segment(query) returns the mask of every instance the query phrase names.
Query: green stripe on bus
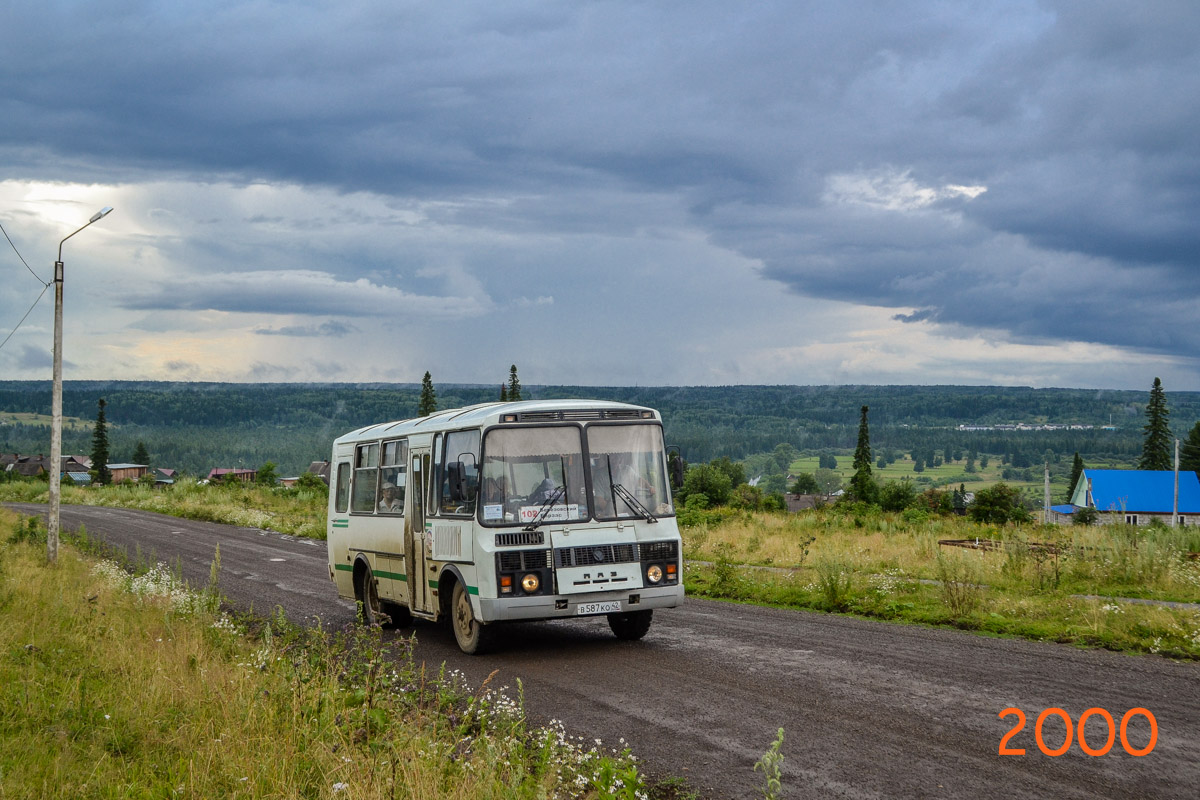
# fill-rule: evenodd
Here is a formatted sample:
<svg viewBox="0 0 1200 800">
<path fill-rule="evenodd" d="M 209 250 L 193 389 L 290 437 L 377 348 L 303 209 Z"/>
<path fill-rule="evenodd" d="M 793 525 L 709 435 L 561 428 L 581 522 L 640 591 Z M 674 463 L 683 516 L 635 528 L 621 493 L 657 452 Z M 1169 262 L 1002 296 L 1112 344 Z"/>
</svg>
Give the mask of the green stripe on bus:
<svg viewBox="0 0 1200 800">
<path fill-rule="evenodd" d="M 349 528 L 349 520 L 333 520 L 332 526 L 336 528 Z"/>
<path fill-rule="evenodd" d="M 335 570 L 346 571 L 353 571 L 353 565 L 349 564 L 335 564 L 334 566 Z"/>
<path fill-rule="evenodd" d="M 375 575 L 379 577 L 402 581 L 407 581 L 407 578 L 405 574 L 382 571 L 376 571 Z"/>
</svg>

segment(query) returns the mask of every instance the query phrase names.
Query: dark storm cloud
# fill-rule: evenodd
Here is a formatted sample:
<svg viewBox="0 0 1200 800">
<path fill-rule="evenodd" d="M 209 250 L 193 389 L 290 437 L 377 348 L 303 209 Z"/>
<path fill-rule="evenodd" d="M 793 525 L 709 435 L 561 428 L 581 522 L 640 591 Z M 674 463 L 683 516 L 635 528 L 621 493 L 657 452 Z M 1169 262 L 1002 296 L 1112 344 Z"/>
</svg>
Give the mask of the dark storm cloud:
<svg viewBox="0 0 1200 800">
<path fill-rule="evenodd" d="M 196 311 L 213 310 L 245 313 L 334 315 L 391 317 L 400 314 L 417 314 L 430 318 L 459 318 L 479 315 L 484 309 L 482 302 L 472 298 L 436 297 L 418 295 L 363 279 L 345 281 L 323 272 L 278 270 L 206 274 L 164 281 L 142 292 L 128 294 L 120 301 L 124 308 L 145 311 L 178 310 Z M 344 333 L 350 331 L 348 326 L 340 329 Z"/>
<path fill-rule="evenodd" d="M 1189 2 L 1108 3 L 1032 2 L 824 4 L 768 3 L 520 3 L 428 6 L 361 2 L 281 4 L 249 1 L 188 4 L 117 1 L 79 25 L 76 4 L 17 3 L 0 30 L 7 68 L 0 75 L 0 158 L 49 178 L 159 171 L 208 180 L 276 180 L 420 198 L 496 197 L 505 202 L 469 205 L 452 222 L 535 236 L 584 229 L 616 236 L 665 221 L 641 214 L 641 197 L 674 197 L 690 223 L 716 243 L 762 263 L 762 275 L 810 297 L 902 309 L 896 319 L 962 329 L 986 328 L 1029 342 L 1090 341 L 1196 358 L 1200 201 L 1200 6 Z M 125 301 L 130 309 L 208 309 L 292 314 L 385 313 L 387 288 L 303 271 L 281 279 L 263 270 L 250 278 L 224 274 L 171 282 Z M 425 300 L 401 293 L 387 296 L 418 309 Z M 244 218 L 267 226 L 274 221 L 251 211 Z"/>
</svg>

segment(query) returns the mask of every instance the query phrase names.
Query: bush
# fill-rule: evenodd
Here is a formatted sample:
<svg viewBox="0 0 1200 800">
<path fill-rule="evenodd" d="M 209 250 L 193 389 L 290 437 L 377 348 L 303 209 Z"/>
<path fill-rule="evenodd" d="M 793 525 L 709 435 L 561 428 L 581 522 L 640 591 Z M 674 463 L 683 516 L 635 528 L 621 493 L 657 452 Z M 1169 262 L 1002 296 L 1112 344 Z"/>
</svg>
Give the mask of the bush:
<svg viewBox="0 0 1200 800">
<path fill-rule="evenodd" d="M 990 487 L 976 492 L 975 500 L 968 512 L 971 518 L 978 522 L 997 524 L 1029 522 L 1030 514 L 1024 507 L 1018 490 L 1002 482 Z"/>
<path fill-rule="evenodd" d="M 917 496 L 916 488 L 910 481 L 906 480 L 887 482 L 879 490 L 879 504 L 884 511 L 897 512 L 903 511 L 913 505 Z"/>
<path fill-rule="evenodd" d="M 789 491 L 795 494 L 815 494 L 820 490 L 816 479 L 814 475 L 810 473 L 800 473 L 797 477 Z"/>
<path fill-rule="evenodd" d="M 680 494 L 685 500 L 694 493 L 702 493 L 707 496 L 708 501 L 715 505 L 723 505 L 729 502 L 733 486 L 731 479 L 726 473 L 719 468 L 710 464 L 701 464 L 688 469 Z"/>
</svg>

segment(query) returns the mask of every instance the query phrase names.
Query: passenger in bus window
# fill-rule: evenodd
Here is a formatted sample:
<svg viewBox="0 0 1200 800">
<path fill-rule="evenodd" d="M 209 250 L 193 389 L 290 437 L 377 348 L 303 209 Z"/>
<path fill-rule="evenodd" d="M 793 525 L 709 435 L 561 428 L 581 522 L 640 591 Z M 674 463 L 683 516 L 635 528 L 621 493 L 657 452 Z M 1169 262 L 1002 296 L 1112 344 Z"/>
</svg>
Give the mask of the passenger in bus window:
<svg viewBox="0 0 1200 800">
<path fill-rule="evenodd" d="M 378 504 L 379 511 L 386 513 L 401 513 L 403 508 L 402 500 L 398 496 L 397 488 L 394 483 L 388 481 L 383 483 L 382 488 L 382 496 Z"/>
</svg>

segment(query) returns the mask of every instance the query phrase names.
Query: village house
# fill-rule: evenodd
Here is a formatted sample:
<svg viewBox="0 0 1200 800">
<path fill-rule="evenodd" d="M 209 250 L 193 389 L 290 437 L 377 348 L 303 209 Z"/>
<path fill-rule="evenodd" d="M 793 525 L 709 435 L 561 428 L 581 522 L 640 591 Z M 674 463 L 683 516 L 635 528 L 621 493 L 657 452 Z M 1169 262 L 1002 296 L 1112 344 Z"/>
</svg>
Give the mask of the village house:
<svg viewBox="0 0 1200 800">
<path fill-rule="evenodd" d="M 330 480 L 331 462 L 327 460 L 322 461 L 315 461 L 311 462 L 307 472 L 317 475 L 326 485 L 330 485 Z"/>
<path fill-rule="evenodd" d="M 230 468 L 215 468 L 210 471 L 207 477 L 208 482 L 232 480 L 238 480 L 249 483 L 254 481 L 257 476 L 257 471 L 252 469 Z"/>
<path fill-rule="evenodd" d="M 1175 507 L 1175 473 L 1171 471 L 1123 470 L 1097 470 L 1085 469 L 1081 475 L 1070 502 L 1076 508 L 1092 508 L 1100 512 L 1101 523 L 1123 523 L 1131 525 L 1146 525 L 1155 519 L 1171 525 L 1173 512 L 1178 511 L 1180 525 L 1200 525 L 1200 481 L 1194 471 L 1182 471 L 1178 473 L 1178 505 Z"/>
<path fill-rule="evenodd" d="M 25 477 L 37 477 L 48 473 L 51 462 L 48 456 L 40 454 L 36 456 L 24 456 L 16 455 L 13 463 L 8 464 L 6 468 L 9 471 Z"/>
<path fill-rule="evenodd" d="M 119 463 L 117 464 L 108 464 L 108 468 L 111 474 L 111 483 L 117 484 L 127 480 L 131 480 L 136 482 L 149 471 L 148 465 L 144 465 L 127 463 Z"/>
</svg>

